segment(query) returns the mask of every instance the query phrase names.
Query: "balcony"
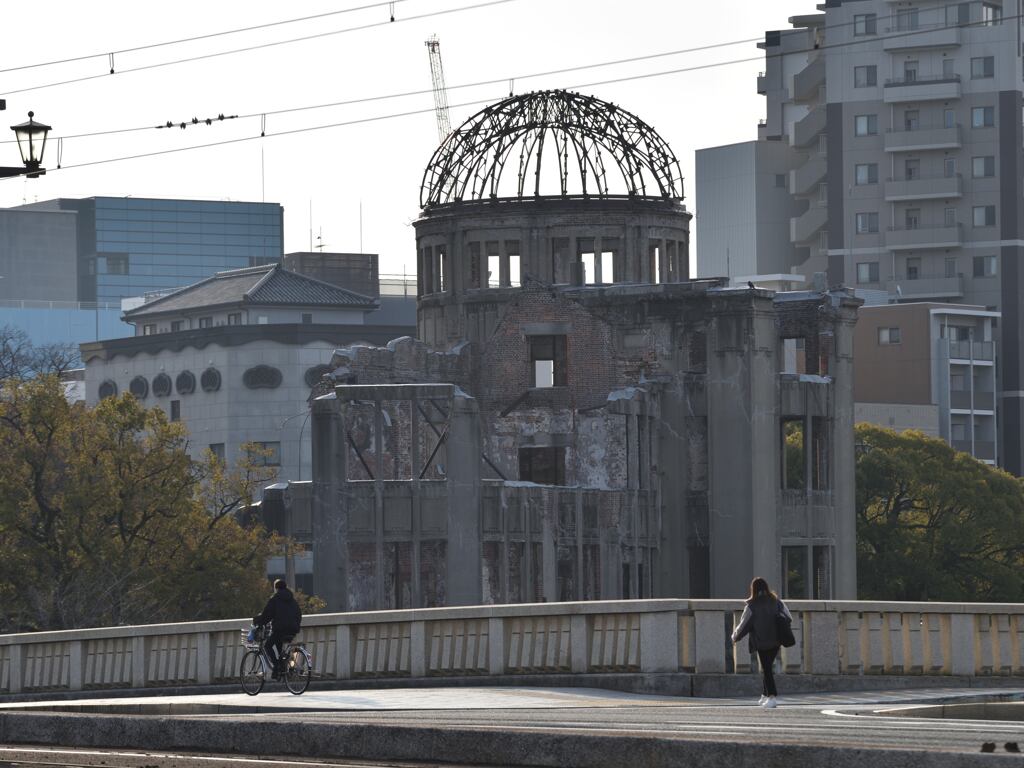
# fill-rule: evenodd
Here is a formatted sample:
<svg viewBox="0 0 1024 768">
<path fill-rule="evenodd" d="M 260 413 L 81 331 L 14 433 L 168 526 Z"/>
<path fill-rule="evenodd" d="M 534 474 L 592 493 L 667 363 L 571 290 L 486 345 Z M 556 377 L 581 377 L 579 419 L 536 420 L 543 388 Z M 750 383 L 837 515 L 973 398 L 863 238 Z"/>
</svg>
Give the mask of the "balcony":
<svg viewBox="0 0 1024 768">
<path fill-rule="evenodd" d="M 885 186 L 885 200 L 891 202 L 896 201 L 958 198 L 962 196 L 962 178 L 959 173 L 951 176 L 905 179 L 889 179 Z"/>
<path fill-rule="evenodd" d="M 974 440 L 972 452 L 972 442 L 968 440 L 952 440 L 951 445 L 955 450 L 972 454 L 977 459 L 990 462 L 995 460 L 995 445 L 993 441 L 984 441 Z"/>
<path fill-rule="evenodd" d="M 826 72 L 824 56 L 819 56 L 793 77 L 791 89 L 792 100 L 799 102 L 813 101 L 818 98 L 820 86 L 824 85 Z"/>
<path fill-rule="evenodd" d="M 765 73 L 758 73 L 757 80 L 757 93 L 764 96 L 767 92 L 767 79 Z"/>
<path fill-rule="evenodd" d="M 964 296 L 964 281 L 962 276 L 948 277 L 914 277 L 900 276 L 897 280 L 887 282 L 887 289 L 890 296 L 898 296 L 902 301 L 959 298 Z"/>
<path fill-rule="evenodd" d="M 950 408 L 957 410 L 992 411 L 994 408 L 994 394 L 990 391 L 975 391 L 973 394 L 973 406 L 972 403 L 972 393 L 968 390 L 950 390 Z"/>
<path fill-rule="evenodd" d="M 957 224 L 952 226 L 904 229 L 891 228 L 886 232 L 885 244 L 888 249 L 897 251 L 904 250 L 919 250 L 953 248 L 960 247 L 963 241 L 962 225 Z"/>
<path fill-rule="evenodd" d="M 968 360 L 987 362 L 991 362 L 994 358 L 994 344 L 990 341 L 949 341 L 948 357 L 952 360 L 970 361 Z"/>
<path fill-rule="evenodd" d="M 931 48 L 949 48 L 961 46 L 961 29 L 957 26 L 948 26 L 943 25 L 904 31 L 890 30 L 883 39 L 883 50 L 887 52 L 893 52 L 917 50 Z"/>
<path fill-rule="evenodd" d="M 826 109 L 824 105 L 820 105 L 810 110 L 804 117 L 793 124 L 790 140 L 791 147 L 804 147 L 809 146 L 816 142 L 819 135 L 826 129 Z"/>
<path fill-rule="evenodd" d="M 960 99 L 961 94 L 961 83 L 958 74 L 951 77 L 938 76 L 934 77 L 925 77 L 917 76 L 909 78 L 891 79 L 886 81 L 884 91 L 884 103 L 918 102 L 925 101 Z"/>
<path fill-rule="evenodd" d="M 792 194 L 804 196 L 816 190 L 818 183 L 825 177 L 827 169 L 827 161 L 825 156 L 820 154 L 813 154 L 804 165 L 790 172 L 790 189 Z"/>
<path fill-rule="evenodd" d="M 932 150 L 958 149 L 962 146 L 961 127 L 957 125 L 949 128 L 931 128 L 912 130 L 897 130 L 887 132 L 885 136 L 885 152 L 912 152 Z"/>
<path fill-rule="evenodd" d="M 828 218 L 827 207 L 812 202 L 808 210 L 802 216 L 790 218 L 790 238 L 792 243 L 798 244 L 808 242 L 817 236 L 818 232 L 827 224 Z"/>
</svg>

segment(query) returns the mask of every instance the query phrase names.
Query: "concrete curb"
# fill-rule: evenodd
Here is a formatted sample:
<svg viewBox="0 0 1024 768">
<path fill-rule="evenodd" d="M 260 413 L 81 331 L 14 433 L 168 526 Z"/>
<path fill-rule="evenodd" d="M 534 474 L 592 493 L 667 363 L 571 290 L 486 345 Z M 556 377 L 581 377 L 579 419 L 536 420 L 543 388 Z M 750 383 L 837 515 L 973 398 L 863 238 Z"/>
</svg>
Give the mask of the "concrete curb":
<svg viewBox="0 0 1024 768">
<path fill-rule="evenodd" d="M 95 715 L 19 713 L 0 713 L 0 743 L 190 751 L 267 756 L 426 761 L 483 765 L 597 768 L 620 768 L 625 765 L 641 765 L 647 768 L 675 768 L 692 765 L 707 768 L 789 768 L 808 765 L 827 765 L 834 768 L 936 768 L 990 766 L 1001 761 L 1020 763 L 1019 755 L 945 753 L 919 750 L 837 748 L 825 746 L 735 743 L 648 735 L 624 736 L 566 730 L 446 727 L 259 721 L 248 719 L 145 716 L 131 717 Z"/>
</svg>

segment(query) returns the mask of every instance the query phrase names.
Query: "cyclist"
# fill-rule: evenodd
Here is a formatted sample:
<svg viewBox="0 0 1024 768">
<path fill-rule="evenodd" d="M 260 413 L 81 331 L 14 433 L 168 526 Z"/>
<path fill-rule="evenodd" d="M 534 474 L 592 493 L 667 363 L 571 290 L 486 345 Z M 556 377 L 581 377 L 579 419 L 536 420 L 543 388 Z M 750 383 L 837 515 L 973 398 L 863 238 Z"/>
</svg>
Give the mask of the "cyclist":
<svg viewBox="0 0 1024 768">
<path fill-rule="evenodd" d="M 253 624 L 260 627 L 272 622 L 271 634 L 265 640 L 264 647 L 274 666 L 273 678 L 278 679 L 284 671 L 281 653 L 283 644 L 293 639 L 300 629 L 302 616 L 300 608 L 284 579 L 277 579 L 274 583 L 275 591 L 260 614 L 253 618 Z"/>
</svg>

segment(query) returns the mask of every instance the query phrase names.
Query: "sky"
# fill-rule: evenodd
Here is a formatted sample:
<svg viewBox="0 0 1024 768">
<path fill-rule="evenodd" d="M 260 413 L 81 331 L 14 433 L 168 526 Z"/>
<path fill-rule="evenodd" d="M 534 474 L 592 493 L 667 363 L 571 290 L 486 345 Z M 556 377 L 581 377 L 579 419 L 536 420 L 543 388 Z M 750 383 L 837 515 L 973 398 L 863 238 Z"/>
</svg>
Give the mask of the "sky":
<svg viewBox="0 0 1024 768">
<path fill-rule="evenodd" d="M 765 106 L 754 79 L 765 66 L 756 43 L 768 29 L 788 28 L 788 17 L 816 11 L 810 0 L 736 0 L 717 4 L 688 0 L 366 0 L 308 0 L 290 4 L 260 0 L 177 0 L 171 4 L 115 0 L 50 0 L 45 4 L 3 3 L 4 46 L 0 46 L 0 96 L 8 102 L 0 121 L 5 127 L 25 121 L 29 110 L 52 128 L 44 159 L 47 175 L 37 179 L 0 179 L 0 208 L 59 197 L 121 196 L 279 202 L 285 207 L 285 253 L 322 245 L 328 251 L 379 253 L 381 274 L 415 273 L 414 230 L 423 172 L 439 142 L 426 40 L 436 34 L 440 43 L 453 128 L 491 102 L 533 90 L 567 88 L 615 103 L 652 125 L 674 150 L 682 168 L 687 207 L 694 209 L 694 150 L 753 139 Z M 20 163 L 12 132 L 0 136 L 0 166 Z M 270 25 L 230 35 L 221 32 Z"/>
</svg>

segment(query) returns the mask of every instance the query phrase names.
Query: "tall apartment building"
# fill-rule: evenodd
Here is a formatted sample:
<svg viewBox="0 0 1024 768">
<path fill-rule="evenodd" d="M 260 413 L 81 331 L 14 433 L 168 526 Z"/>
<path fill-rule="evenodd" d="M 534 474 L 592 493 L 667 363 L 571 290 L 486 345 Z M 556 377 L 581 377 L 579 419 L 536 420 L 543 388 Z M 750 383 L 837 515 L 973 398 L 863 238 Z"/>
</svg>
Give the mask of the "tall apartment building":
<svg viewBox="0 0 1024 768">
<path fill-rule="evenodd" d="M 766 96 L 766 113 L 752 150 L 743 144 L 698 151 L 697 183 L 698 275 L 741 275 L 723 255 L 735 253 L 730 219 L 750 217 L 745 189 L 761 189 L 757 205 L 768 192 L 763 176 L 758 187 L 756 165 L 747 164 L 745 175 L 720 171 L 732 167 L 724 155 L 745 152 L 790 161 L 772 174 L 797 208 L 789 220 L 788 240 L 759 245 L 755 274 L 826 272 L 829 285 L 846 283 L 870 301 L 964 303 L 1002 313 L 993 335 L 1001 358 L 998 383 L 999 463 L 1016 474 L 1024 474 L 1022 405 L 1024 401 L 1020 259 L 1024 248 L 1022 207 L 1024 70 L 1021 54 L 1021 14 L 998 0 L 961 2 L 868 0 L 826 0 L 819 14 L 791 18 L 792 29 L 765 33 L 765 72 L 757 78 L 758 91 Z M 718 162 L 701 161 L 715 152 Z"/>
</svg>

